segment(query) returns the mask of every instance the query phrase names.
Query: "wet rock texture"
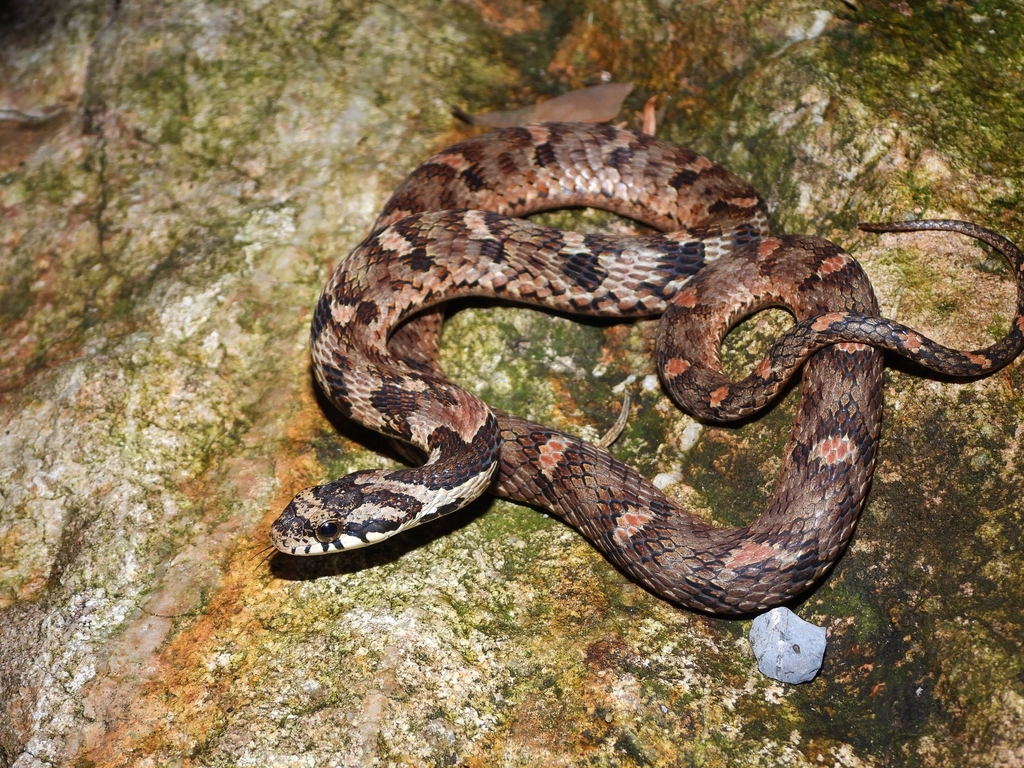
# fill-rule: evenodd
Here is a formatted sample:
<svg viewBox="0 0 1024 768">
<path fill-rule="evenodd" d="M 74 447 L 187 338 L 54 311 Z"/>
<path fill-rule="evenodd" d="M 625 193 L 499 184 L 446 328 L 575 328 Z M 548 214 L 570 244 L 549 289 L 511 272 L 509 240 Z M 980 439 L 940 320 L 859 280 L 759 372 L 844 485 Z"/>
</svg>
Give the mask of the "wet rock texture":
<svg viewBox="0 0 1024 768">
<path fill-rule="evenodd" d="M 771 201 L 776 231 L 819 233 L 845 245 L 868 267 L 886 313 L 954 345 L 986 345 L 1006 328 L 1013 287 L 998 258 L 954 235 L 858 235 L 856 220 L 928 215 L 970 218 L 1024 240 L 1023 14 L 1019 2 L 603 2 L 232 0 L 13 0 L 0 18 L 0 766 L 335 766 L 1024 765 L 1024 465 L 1024 362 L 980 382 L 948 383 L 899 364 L 888 373 L 879 471 L 851 548 L 823 585 L 793 608 L 829 632 L 830 650 L 815 682 L 795 688 L 760 677 L 746 639 L 749 623 L 688 614 L 636 588 L 568 528 L 534 510 L 489 502 L 377 548 L 310 562 L 263 560 L 267 526 L 298 488 L 354 469 L 391 463 L 378 441 L 333 414 L 312 387 L 306 348 L 310 310 L 332 264 L 361 239 L 389 191 L 421 158 L 473 130 L 450 119 L 452 104 L 472 113 L 511 108 L 600 81 L 602 71 L 636 84 L 620 120 L 636 128 L 645 99 L 658 94 L 659 136 L 697 148 L 753 182 Z M 771 490 L 794 405 L 792 394 L 769 414 L 738 429 L 709 429 L 678 413 L 661 393 L 649 362 L 654 326 L 582 323 L 512 308 L 470 306 L 453 316 L 444 345 L 449 372 L 497 406 L 595 438 L 613 421 L 623 381 L 637 403 L 616 453 L 723 525 L 749 518 Z M 737 371 L 750 364 L 786 321 L 769 313 L 731 337 L 726 356 Z M 623 229 L 616 219 L 586 213 L 549 217 L 566 227 Z"/>
</svg>

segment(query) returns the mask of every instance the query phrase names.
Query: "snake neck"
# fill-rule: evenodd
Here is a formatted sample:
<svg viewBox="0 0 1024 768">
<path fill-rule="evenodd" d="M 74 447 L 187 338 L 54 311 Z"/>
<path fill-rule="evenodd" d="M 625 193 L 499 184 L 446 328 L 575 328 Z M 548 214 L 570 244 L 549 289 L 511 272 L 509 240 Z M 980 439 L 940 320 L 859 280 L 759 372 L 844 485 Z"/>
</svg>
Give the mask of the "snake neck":
<svg viewBox="0 0 1024 768">
<path fill-rule="evenodd" d="M 272 528 L 271 540 L 278 549 L 298 555 L 311 555 L 369 545 L 467 505 L 485 491 L 496 469 L 501 440 L 497 419 L 482 401 L 434 373 L 414 369 L 388 355 L 385 332 L 367 324 L 340 339 L 333 322 L 313 335 L 312 354 L 314 371 L 320 386 L 340 412 L 382 433 L 419 448 L 429 457 L 423 466 L 387 471 L 363 471 L 299 492 Z"/>
<path fill-rule="evenodd" d="M 271 541 L 277 549 L 296 555 L 313 555 L 374 544 L 408 529 L 459 509 L 478 497 L 489 485 L 497 467 L 498 429 L 493 417 L 487 427 L 489 435 L 455 462 L 438 461 L 421 467 L 390 471 L 360 471 L 322 485 L 307 488 L 297 494 L 271 528 Z"/>
</svg>

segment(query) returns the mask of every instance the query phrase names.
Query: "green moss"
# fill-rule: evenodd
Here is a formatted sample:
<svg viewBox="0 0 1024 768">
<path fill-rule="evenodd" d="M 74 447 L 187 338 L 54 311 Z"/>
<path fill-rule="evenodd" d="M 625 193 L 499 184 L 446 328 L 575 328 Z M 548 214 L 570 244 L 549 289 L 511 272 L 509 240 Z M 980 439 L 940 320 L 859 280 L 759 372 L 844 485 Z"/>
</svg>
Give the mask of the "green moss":
<svg viewBox="0 0 1024 768">
<path fill-rule="evenodd" d="M 855 13 L 843 12 L 850 23 L 836 28 L 832 44 L 823 50 L 823 60 L 841 89 L 856 92 L 858 98 L 879 115 L 892 115 L 913 130 L 916 147 L 936 147 L 957 166 L 970 172 L 990 173 L 1019 181 L 1024 163 L 1024 145 L 1018 140 L 1024 127 L 1024 54 L 1019 43 L 1024 30 L 1023 18 L 1003 3 L 986 1 L 964 5 L 935 2 L 916 4 L 911 17 L 894 12 L 881 3 L 866 3 Z M 988 205 L 1015 217 L 1012 201 L 999 198 L 984 200 L 981 209 L 970 197 L 957 195 L 957 207 L 987 213 Z M 931 194 L 927 188 L 917 188 L 918 204 L 928 206 Z"/>
<path fill-rule="evenodd" d="M 22 318 L 33 304 L 33 292 L 26 277 L 22 275 L 14 275 L 7 284 L 0 289 L 0 322 L 7 324 L 12 323 Z"/>
<path fill-rule="evenodd" d="M 788 440 L 799 394 L 799 381 L 790 385 L 780 400 L 762 415 L 736 425 L 726 425 L 706 428 L 702 438 L 687 458 L 686 481 L 705 498 L 716 519 L 726 525 L 744 525 L 765 509 L 777 479 L 785 446 Z M 770 310 L 748 318 L 731 331 L 722 346 L 722 362 L 725 373 L 737 381 L 749 374 L 774 342 L 794 322 L 789 314 L 781 310 Z"/>
<path fill-rule="evenodd" d="M 911 18 L 894 12 L 880 4 L 869 3 L 859 12 L 848 16 L 854 23 L 835 34 L 836 44 L 830 47 L 828 59 L 834 62 L 836 76 L 856 72 L 858 97 L 883 111 L 896 110 L 905 121 L 916 126 L 924 140 L 943 147 L 945 151 L 972 167 L 989 166 L 999 174 L 1017 175 L 1024 164 L 1024 150 L 1017 138 L 1024 127 L 1024 106 L 1019 98 L 1024 86 L 1024 55 L 1019 44 L 1024 28 L 1021 16 L 1007 9 L 1005 3 L 982 1 L 969 6 L 932 2 L 917 5 Z"/>
</svg>

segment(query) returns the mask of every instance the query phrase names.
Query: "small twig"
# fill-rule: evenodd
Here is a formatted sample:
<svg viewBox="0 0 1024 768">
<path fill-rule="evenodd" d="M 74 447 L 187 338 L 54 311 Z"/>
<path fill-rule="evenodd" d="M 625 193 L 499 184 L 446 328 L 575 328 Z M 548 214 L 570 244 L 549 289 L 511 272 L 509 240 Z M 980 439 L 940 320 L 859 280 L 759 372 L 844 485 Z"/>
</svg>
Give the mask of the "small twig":
<svg viewBox="0 0 1024 768">
<path fill-rule="evenodd" d="M 4 108 L 0 107 L 0 121 L 24 123 L 27 124 L 42 124 L 48 122 L 61 114 L 65 111 L 63 107 L 52 107 L 40 112 L 24 112 L 20 110 L 12 108 Z"/>
<path fill-rule="evenodd" d="M 644 105 L 641 132 L 654 137 L 656 133 L 657 118 L 655 109 L 658 96 L 654 95 L 649 98 Z"/>
<path fill-rule="evenodd" d="M 474 125 L 474 118 L 468 113 L 456 106 L 451 106 L 450 110 L 452 115 L 459 120 L 470 125 Z"/>
<path fill-rule="evenodd" d="M 622 407 L 615 423 L 594 445 L 602 449 L 607 449 L 620 436 L 628 421 L 630 404 L 630 396 L 628 392 L 624 392 Z"/>
</svg>

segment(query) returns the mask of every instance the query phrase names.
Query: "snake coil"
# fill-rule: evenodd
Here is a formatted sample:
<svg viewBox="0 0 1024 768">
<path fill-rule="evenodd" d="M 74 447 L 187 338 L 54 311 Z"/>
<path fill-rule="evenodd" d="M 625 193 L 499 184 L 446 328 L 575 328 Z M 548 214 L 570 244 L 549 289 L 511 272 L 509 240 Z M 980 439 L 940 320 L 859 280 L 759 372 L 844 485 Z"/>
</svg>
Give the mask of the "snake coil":
<svg viewBox="0 0 1024 768">
<path fill-rule="evenodd" d="M 1012 361 L 1024 347 L 1024 256 L 1008 239 L 965 221 L 926 221 L 860 225 L 870 232 L 957 231 L 992 244 L 1012 265 L 1018 286 L 1016 313 L 1007 336 L 985 350 L 959 353 L 880 316 L 870 284 L 859 264 L 838 246 L 818 237 L 768 235 L 765 204 L 750 186 L 706 158 L 648 136 L 606 126 L 554 123 L 501 130 L 454 145 L 424 162 L 396 190 L 369 236 L 335 269 L 316 307 L 310 337 L 317 383 L 345 416 L 424 451 L 426 464 L 397 470 L 360 472 L 299 492 L 271 528 L 271 541 L 282 553 L 314 555 L 371 544 L 466 505 L 485 492 L 547 509 L 578 529 L 611 561 L 659 595 L 685 606 L 721 613 L 745 613 L 769 607 L 797 595 L 830 568 L 849 540 L 871 479 L 881 418 L 882 352 L 885 348 L 939 372 L 959 376 L 985 375 Z M 663 383 L 680 407 L 707 421 L 743 418 L 768 403 L 798 368 L 804 368 L 798 410 L 775 491 L 762 516 L 745 527 L 720 528 L 681 508 L 631 468 L 581 439 L 497 411 L 446 379 L 436 359 L 444 301 L 463 296 L 495 297 L 562 311 L 622 318 L 663 315 L 655 349 Z M 720 370 L 719 348 L 729 329 L 746 316 L 768 306 L 785 306 L 797 320 L 744 382 L 729 381 Z M 571 205 L 607 209 L 661 230 L 660 234 L 629 238 L 558 231 L 519 218 L 531 213 Z"/>
</svg>

